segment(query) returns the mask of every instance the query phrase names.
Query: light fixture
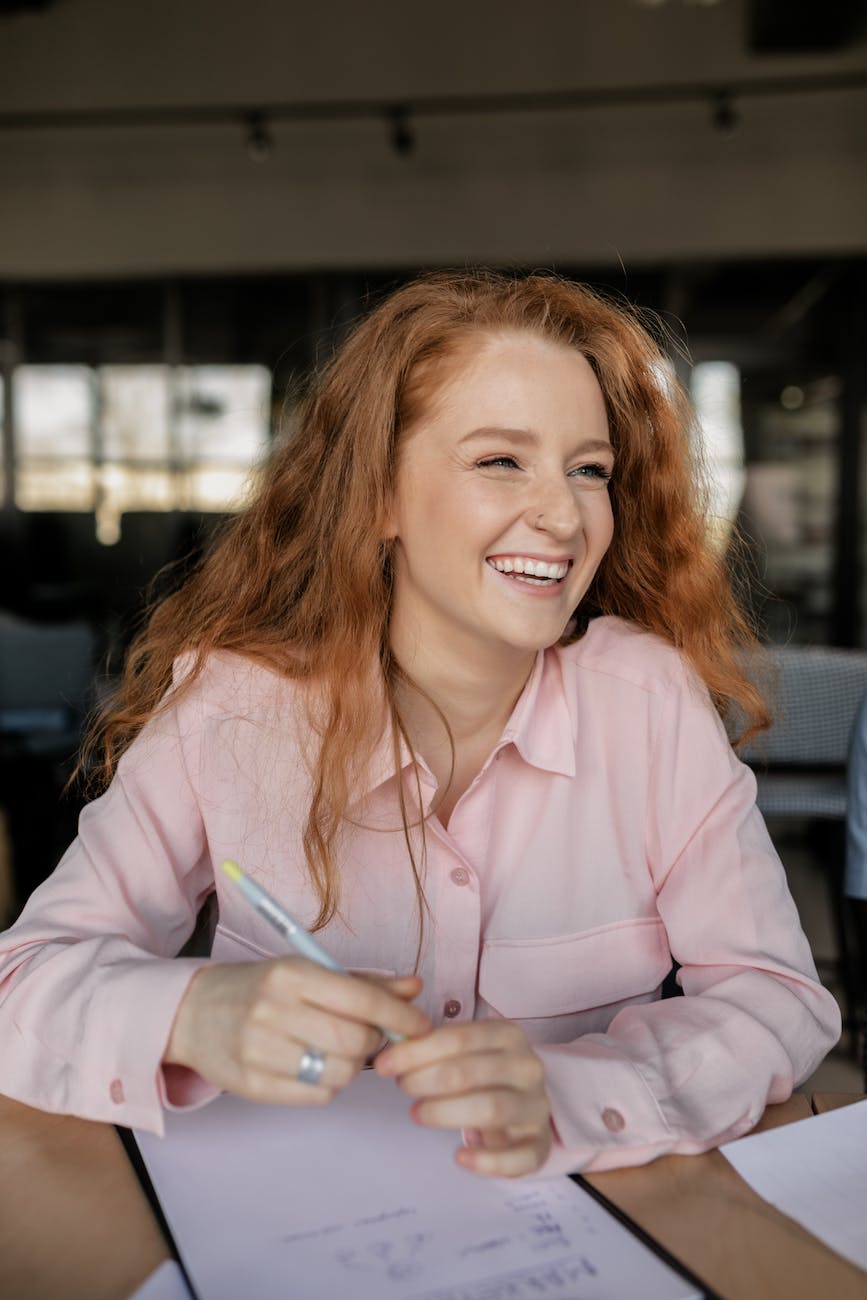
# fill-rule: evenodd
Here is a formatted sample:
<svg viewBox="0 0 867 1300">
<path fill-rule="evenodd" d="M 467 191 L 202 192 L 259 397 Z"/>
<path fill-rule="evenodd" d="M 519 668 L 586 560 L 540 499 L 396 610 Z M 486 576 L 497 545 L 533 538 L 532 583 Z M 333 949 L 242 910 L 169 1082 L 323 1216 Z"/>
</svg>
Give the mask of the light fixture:
<svg viewBox="0 0 867 1300">
<path fill-rule="evenodd" d="M 390 142 L 393 150 L 399 157 L 406 157 L 414 152 L 416 144 L 416 138 L 411 122 L 409 111 L 405 105 L 393 105 L 387 111 L 387 118 L 390 125 Z"/>
<path fill-rule="evenodd" d="M 740 115 L 730 91 L 722 90 L 715 94 L 711 102 L 711 124 L 714 130 L 720 134 L 730 136 L 735 133 L 740 123 Z"/>
<path fill-rule="evenodd" d="M 254 162 L 261 163 L 267 160 L 271 155 L 274 149 L 274 141 L 267 118 L 263 112 L 251 112 L 245 116 L 245 146 L 248 157 Z"/>
</svg>

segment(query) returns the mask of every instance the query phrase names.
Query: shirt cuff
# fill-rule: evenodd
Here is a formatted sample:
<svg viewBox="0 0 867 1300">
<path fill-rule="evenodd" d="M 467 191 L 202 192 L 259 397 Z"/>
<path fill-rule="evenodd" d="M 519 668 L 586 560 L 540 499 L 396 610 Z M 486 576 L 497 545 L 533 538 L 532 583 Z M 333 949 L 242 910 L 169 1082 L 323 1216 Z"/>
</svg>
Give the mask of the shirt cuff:
<svg viewBox="0 0 867 1300">
<path fill-rule="evenodd" d="M 544 1064 L 554 1139 L 552 1150 L 539 1173 L 544 1176 L 646 1163 L 671 1149 L 676 1139 L 649 1087 L 633 1063 L 608 1046 L 588 1035 L 572 1045 L 536 1045 L 534 1049 Z"/>
<path fill-rule="evenodd" d="M 170 1111 L 180 1111 L 200 1108 L 220 1094 L 221 1090 L 207 1081 L 193 1069 L 177 1064 L 163 1064 L 157 1076 L 157 1088 L 161 1106 Z"/>
</svg>

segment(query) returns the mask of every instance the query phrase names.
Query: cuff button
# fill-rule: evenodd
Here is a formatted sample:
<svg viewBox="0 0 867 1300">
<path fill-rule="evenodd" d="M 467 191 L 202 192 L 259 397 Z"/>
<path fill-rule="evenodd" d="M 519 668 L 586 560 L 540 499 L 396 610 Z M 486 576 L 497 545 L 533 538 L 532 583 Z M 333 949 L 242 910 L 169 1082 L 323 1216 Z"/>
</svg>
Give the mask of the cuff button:
<svg viewBox="0 0 867 1300">
<path fill-rule="evenodd" d="M 124 1089 L 121 1079 L 116 1078 L 111 1081 L 109 1092 L 112 1102 L 119 1104 L 123 1103 L 125 1099 Z"/>
<path fill-rule="evenodd" d="M 601 1117 L 604 1125 L 610 1132 L 615 1133 L 622 1131 L 625 1127 L 626 1122 L 624 1116 L 619 1110 L 612 1108 L 605 1108 L 602 1113 Z"/>
</svg>

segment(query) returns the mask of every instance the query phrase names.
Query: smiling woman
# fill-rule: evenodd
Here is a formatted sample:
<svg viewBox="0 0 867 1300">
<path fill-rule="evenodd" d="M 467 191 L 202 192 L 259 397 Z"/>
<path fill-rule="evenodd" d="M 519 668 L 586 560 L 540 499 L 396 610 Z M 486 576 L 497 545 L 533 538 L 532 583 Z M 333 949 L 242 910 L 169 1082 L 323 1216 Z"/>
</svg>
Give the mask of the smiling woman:
<svg viewBox="0 0 867 1300">
<path fill-rule="evenodd" d="M 379 1049 L 381 1028 L 401 1038 L 376 1055 L 376 1067 L 414 1097 L 417 1122 L 463 1132 L 456 1159 L 476 1174 L 505 1175 L 639 1163 L 667 1151 L 696 1152 L 741 1133 L 812 1070 L 840 1031 L 836 1003 L 820 986 L 780 865 L 755 806 L 755 782 L 730 747 L 720 716 L 734 708 L 753 731 L 768 717 L 741 664 L 756 644 L 712 548 L 689 453 L 690 410 L 636 314 L 556 277 L 467 272 L 430 275 L 403 287 L 369 313 L 314 381 L 293 435 L 276 448 L 257 495 L 178 592 L 157 607 L 130 653 L 122 689 L 92 733 L 87 760 L 102 759 L 103 795 L 83 813 L 78 840 L 0 944 L 1 1089 L 33 1105 L 161 1130 L 164 1107 L 202 1104 L 224 1087 L 259 1101 L 326 1104 Z M 273 934 L 218 872 L 223 858 L 235 859 L 311 929 L 348 975 L 278 954 Z M 219 914 L 210 957 L 176 957 L 211 894 Z M 685 998 L 660 999 L 673 959 Z"/>
</svg>

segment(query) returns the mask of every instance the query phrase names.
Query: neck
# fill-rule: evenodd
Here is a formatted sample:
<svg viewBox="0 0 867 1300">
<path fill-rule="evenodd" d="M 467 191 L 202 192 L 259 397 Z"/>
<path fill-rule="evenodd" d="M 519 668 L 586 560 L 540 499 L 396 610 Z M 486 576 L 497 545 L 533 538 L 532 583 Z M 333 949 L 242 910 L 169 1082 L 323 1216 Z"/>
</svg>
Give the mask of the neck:
<svg viewBox="0 0 867 1300">
<path fill-rule="evenodd" d="M 457 744 L 483 737 L 494 743 L 508 720 L 532 670 L 536 657 L 535 651 L 519 652 L 505 656 L 481 655 L 474 646 L 475 655 L 463 648 L 438 644 L 423 644 L 393 634 L 391 646 L 398 663 L 414 685 L 398 687 L 398 701 L 402 717 L 412 740 L 424 754 L 431 745 L 437 748 L 447 743 L 441 720 L 431 702 L 444 714 Z"/>
</svg>

